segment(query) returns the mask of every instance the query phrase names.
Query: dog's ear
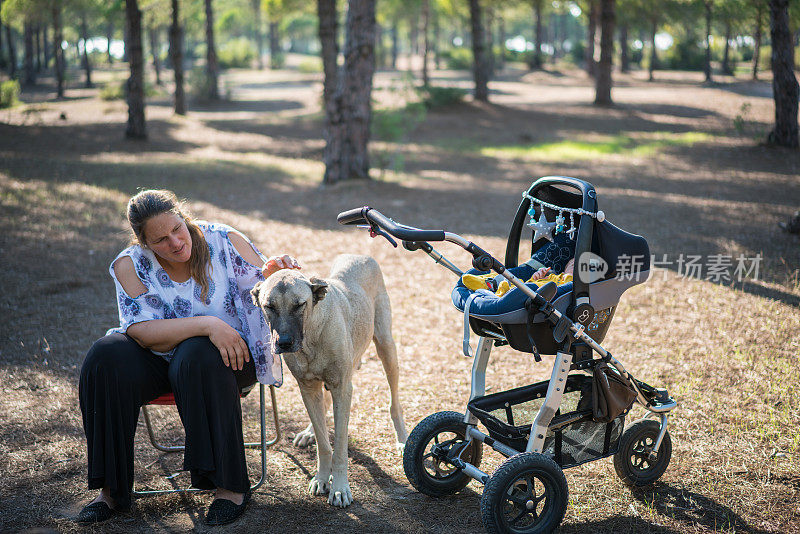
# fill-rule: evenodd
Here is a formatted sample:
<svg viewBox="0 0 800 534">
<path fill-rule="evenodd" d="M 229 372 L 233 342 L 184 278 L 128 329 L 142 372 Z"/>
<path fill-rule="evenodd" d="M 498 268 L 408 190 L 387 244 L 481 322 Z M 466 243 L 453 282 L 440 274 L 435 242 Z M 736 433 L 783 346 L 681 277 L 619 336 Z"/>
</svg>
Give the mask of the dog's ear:
<svg viewBox="0 0 800 534">
<path fill-rule="evenodd" d="M 250 293 L 252 298 L 253 304 L 257 307 L 261 306 L 260 305 L 259 299 L 260 287 L 262 283 L 263 282 L 258 282 L 251 290 Z"/>
<path fill-rule="evenodd" d="M 315 277 L 313 277 L 310 279 L 313 296 L 313 304 L 316 304 L 324 298 L 327 292 L 328 284 L 324 281 Z"/>
</svg>

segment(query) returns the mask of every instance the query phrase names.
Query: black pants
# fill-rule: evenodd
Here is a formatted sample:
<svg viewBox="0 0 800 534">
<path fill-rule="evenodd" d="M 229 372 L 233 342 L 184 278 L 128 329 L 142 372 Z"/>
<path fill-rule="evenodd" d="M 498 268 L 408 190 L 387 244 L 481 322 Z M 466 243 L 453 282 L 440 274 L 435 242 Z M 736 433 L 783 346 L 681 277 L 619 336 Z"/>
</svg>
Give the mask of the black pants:
<svg viewBox="0 0 800 534">
<path fill-rule="evenodd" d="M 170 362 L 141 347 L 125 334 L 111 334 L 96 341 L 88 353 L 81 370 L 79 394 L 88 451 L 88 480 L 90 489 L 107 487 L 120 507 L 129 507 L 133 482 L 133 459 L 134 437 L 141 406 L 161 395 L 172 391 L 186 432 L 184 459 L 184 469 L 190 471 L 193 486 L 203 489 L 224 488 L 241 494 L 250 488 L 244 451 L 239 390 L 254 383 L 256 379 L 253 361 L 246 363 L 243 370 L 234 371 L 224 365 L 219 352 L 207 337 L 193 337 L 179 343 Z"/>
</svg>

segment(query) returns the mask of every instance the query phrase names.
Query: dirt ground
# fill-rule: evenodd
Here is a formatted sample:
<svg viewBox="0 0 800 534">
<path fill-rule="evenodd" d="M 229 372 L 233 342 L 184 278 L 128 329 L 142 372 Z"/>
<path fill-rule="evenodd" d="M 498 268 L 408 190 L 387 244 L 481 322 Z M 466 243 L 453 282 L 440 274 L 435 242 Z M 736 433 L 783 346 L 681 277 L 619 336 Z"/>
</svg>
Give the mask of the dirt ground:
<svg viewBox="0 0 800 534">
<path fill-rule="evenodd" d="M 5 280 L 0 297 L 0 530 L 203 531 L 208 494 L 137 499 L 133 511 L 97 527 L 80 527 L 72 520 L 92 495 L 86 489 L 85 445 L 77 402 L 77 376 L 87 348 L 118 320 L 107 266 L 128 239 L 122 208 L 137 188 L 162 187 L 176 190 L 198 217 L 228 223 L 250 236 L 266 254 L 289 253 L 299 258 L 308 273 L 324 275 L 336 253 L 367 253 L 380 261 L 392 301 L 404 410 L 409 430 L 424 417 L 439 410 L 464 411 L 469 392 L 469 361 L 460 354 L 461 318 L 448 298 L 454 277 L 420 253 L 410 253 L 354 229 L 336 226 L 337 212 L 368 204 L 405 224 L 460 233 L 501 257 L 521 192 L 538 176 L 558 174 L 585 178 L 597 187 L 599 205 L 615 225 L 647 237 L 653 254 L 672 262 L 624 295 L 604 344 L 639 378 L 669 390 L 680 404 L 669 421 L 674 453 L 668 470 L 656 485 L 632 492 L 617 479 L 610 458 L 566 471 L 571 500 L 560 532 L 800 532 L 800 374 L 796 360 L 800 345 L 800 238 L 782 232 L 777 224 L 800 207 L 800 153 L 761 146 L 753 140 L 769 129 L 773 112 L 769 83 L 721 77 L 716 85 L 702 86 L 700 74 L 661 73 L 652 84 L 639 72 L 617 78 L 614 109 L 594 108 L 592 84 L 580 71 L 504 71 L 492 85 L 491 105 L 467 102 L 429 111 L 424 120 L 398 137 L 373 143 L 374 160 L 391 162 L 390 169 L 374 169 L 374 180 L 320 188 L 322 143 L 319 108 L 320 76 L 289 69 L 275 72 L 236 71 L 225 74 L 231 100 L 214 105 L 193 105 L 186 118 L 172 117 L 168 96 L 155 96 L 147 106 L 148 142 L 124 140 L 125 104 L 98 100 L 96 90 L 70 89 L 66 100 L 54 101 L 46 88 L 26 96 L 26 105 L 0 112 L 0 268 Z M 480 532 L 480 485 L 473 483 L 453 498 L 433 499 L 412 490 L 394 448 L 385 378 L 371 346 L 356 379 L 350 430 L 350 481 L 356 503 L 343 511 L 305 493 L 315 465 L 315 450 L 294 448 L 290 439 L 307 421 L 295 382 L 289 373 L 277 396 L 283 439 L 267 453 L 267 476 L 243 518 L 226 529 L 235 532 Z M 751 273 L 743 283 L 684 276 L 676 261 L 680 255 L 761 257 L 757 281 Z M 487 379 L 491 392 L 545 379 L 551 366 L 504 347 L 494 351 Z M 164 487 L 185 482 L 185 477 L 168 478 L 181 467 L 180 455 L 162 455 L 149 446 L 141 419 L 136 445 L 137 484 Z M 385 108 L 402 96 L 400 76 L 381 72 L 376 76 L 376 106 Z M 160 410 L 157 423 L 167 441 L 181 440 L 175 410 Z M 248 439 L 256 438 L 258 401 L 253 394 L 244 401 Z M 470 87 L 466 73 L 439 72 L 436 83 Z M 461 249 L 445 244 L 436 248 L 464 268 L 469 259 Z M 483 470 L 491 472 L 503 458 L 486 448 Z M 249 452 L 251 477 L 259 471 L 258 452 Z M 123 73 L 105 71 L 98 78 L 119 78 Z"/>
</svg>

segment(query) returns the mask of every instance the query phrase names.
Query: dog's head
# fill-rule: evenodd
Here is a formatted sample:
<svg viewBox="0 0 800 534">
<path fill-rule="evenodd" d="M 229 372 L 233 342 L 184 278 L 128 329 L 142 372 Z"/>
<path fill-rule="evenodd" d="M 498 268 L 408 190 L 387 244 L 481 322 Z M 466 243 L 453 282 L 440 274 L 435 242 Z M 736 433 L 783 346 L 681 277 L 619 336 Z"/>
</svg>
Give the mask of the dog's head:
<svg viewBox="0 0 800 534">
<path fill-rule="evenodd" d="M 304 327 L 313 309 L 324 297 L 327 291 L 327 283 L 314 277 L 309 279 L 297 270 L 285 269 L 275 273 L 264 281 L 257 283 L 251 291 L 254 304 L 260 308 L 270 326 L 275 352 L 279 354 L 297 352 L 301 349 L 303 338 Z"/>
</svg>

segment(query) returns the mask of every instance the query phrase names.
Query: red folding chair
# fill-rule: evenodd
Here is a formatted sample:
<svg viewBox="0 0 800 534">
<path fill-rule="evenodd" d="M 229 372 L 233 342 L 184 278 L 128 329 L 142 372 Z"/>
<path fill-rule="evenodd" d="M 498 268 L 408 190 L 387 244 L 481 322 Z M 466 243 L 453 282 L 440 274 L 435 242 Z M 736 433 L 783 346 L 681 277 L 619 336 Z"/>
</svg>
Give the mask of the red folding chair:
<svg viewBox="0 0 800 534">
<path fill-rule="evenodd" d="M 255 491 L 263 484 L 266 473 L 266 449 L 278 443 L 281 437 L 278 416 L 275 387 L 269 385 L 272 409 L 272 417 L 275 429 L 275 438 L 267 442 L 265 424 L 266 420 L 265 407 L 265 386 L 259 383 L 260 438 L 260 442 L 247 442 L 243 445 L 248 448 L 261 448 L 261 476 L 257 483 L 251 486 L 251 491 Z M 182 445 L 164 445 L 157 440 L 152 426 L 149 411 L 149 406 L 160 405 L 175 405 L 173 393 L 167 393 L 153 400 L 142 408 L 145 424 L 150 441 L 155 448 L 166 453 L 182 451 L 186 448 Z M 137 491 L 134 486 L 133 495 L 138 496 L 144 496 L 173 493 L 207 491 L 195 488 L 178 488 L 166 490 L 145 490 Z M 254 384 L 240 391 L 240 397 L 243 398 L 254 388 Z"/>
</svg>

